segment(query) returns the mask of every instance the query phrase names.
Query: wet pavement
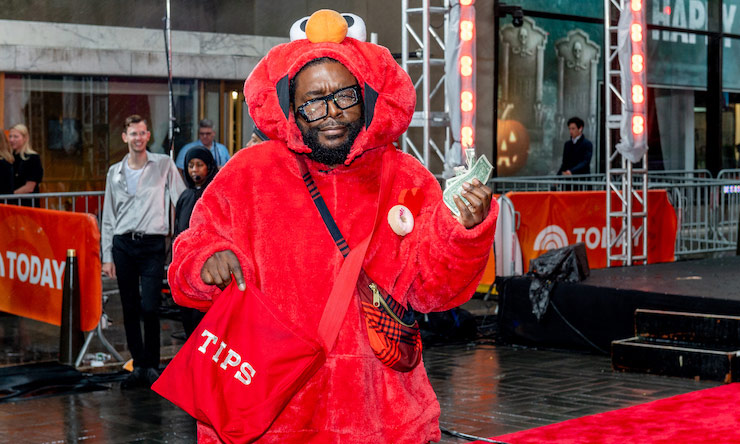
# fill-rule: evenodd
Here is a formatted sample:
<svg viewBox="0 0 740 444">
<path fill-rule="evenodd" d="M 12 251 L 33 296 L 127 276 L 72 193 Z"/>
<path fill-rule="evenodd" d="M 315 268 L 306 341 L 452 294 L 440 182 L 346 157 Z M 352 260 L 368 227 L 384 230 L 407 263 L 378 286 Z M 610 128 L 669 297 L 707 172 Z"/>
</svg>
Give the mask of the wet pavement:
<svg viewBox="0 0 740 444">
<path fill-rule="evenodd" d="M 497 344 L 489 327 L 479 340 L 463 344 L 427 346 L 424 352 L 425 366 L 442 407 L 441 427 L 471 435 L 490 437 L 638 404 L 700 389 L 716 386 L 716 382 L 638 374 L 618 373 L 611 371 L 610 357 L 576 352 L 531 349 Z M 119 379 L 114 376 L 101 384 L 105 389 L 92 392 L 50 396 L 0 403 L 0 443 L 191 443 L 195 442 L 195 423 L 190 417 L 172 404 L 147 389 L 121 391 Z M 59 328 L 3 314 L 0 318 L 0 366 L 57 359 Z M 108 340 L 126 356 L 118 296 L 113 294 L 104 308 L 113 324 L 104 332 Z M 162 322 L 163 358 L 171 356 L 183 342 L 178 336 L 181 327 L 178 321 L 164 318 Z M 111 364 L 97 369 L 83 368 L 116 375 L 121 365 Z M 441 443 L 461 443 L 470 441 L 443 434 Z M 90 352 L 106 352 L 99 342 L 94 339 Z"/>
</svg>

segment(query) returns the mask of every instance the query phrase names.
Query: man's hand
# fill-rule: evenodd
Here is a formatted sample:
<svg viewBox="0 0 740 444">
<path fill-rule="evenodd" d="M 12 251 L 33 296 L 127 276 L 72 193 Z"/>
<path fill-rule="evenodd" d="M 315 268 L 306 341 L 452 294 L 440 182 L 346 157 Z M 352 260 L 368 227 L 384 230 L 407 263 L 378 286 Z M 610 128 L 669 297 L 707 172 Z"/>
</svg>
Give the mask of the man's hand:
<svg viewBox="0 0 740 444">
<path fill-rule="evenodd" d="M 201 273 L 201 278 L 205 284 L 211 285 L 215 285 L 222 290 L 226 288 L 231 282 L 232 278 L 232 273 L 236 280 L 239 290 L 244 291 L 246 288 L 245 281 L 240 263 L 233 251 L 229 250 L 225 250 L 216 253 L 207 259 L 202 268 Z"/>
<path fill-rule="evenodd" d="M 571 174 L 573 173 L 569 170 L 565 170 L 567 171 L 563 171 L 562 175 L 569 176 L 573 175 Z"/>
<path fill-rule="evenodd" d="M 487 217 L 490 207 L 493 194 L 491 189 L 483 184 L 477 179 L 473 179 L 472 184 L 466 182 L 462 185 L 463 189 L 462 196 L 470 203 L 467 206 L 462 199 L 458 196 L 454 194 L 453 198 L 460 214 L 457 218 L 464 227 L 470 229 L 478 225 Z"/>
<path fill-rule="evenodd" d="M 115 264 L 112 262 L 104 262 L 102 265 L 102 271 L 107 277 L 112 278 L 116 278 L 116 273 Z"/>
</svg>

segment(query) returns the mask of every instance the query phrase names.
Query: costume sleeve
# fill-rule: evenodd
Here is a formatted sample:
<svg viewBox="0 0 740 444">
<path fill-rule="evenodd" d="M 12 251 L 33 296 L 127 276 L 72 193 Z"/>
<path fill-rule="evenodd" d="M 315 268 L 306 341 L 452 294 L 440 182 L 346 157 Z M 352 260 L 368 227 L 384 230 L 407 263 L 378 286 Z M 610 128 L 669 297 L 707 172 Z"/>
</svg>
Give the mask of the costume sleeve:
<svg viewBox="0 0 740 444">
<path fill-rule="evenodd" d="M 176 238 L 173 250 L 173 259 L 168 271 L 169 282 L 175 302 L 181 305 L 206 310 L 221 292 L 216 286 L 206 284 L 201 280 L 200 272 L 206 260 L 218 251 L 232 250 L 240 262 L 245 279 L 254 282 L 254 271 L 252 263 L 246 253 L 249 249 L 246 244 L 247 240 L 237 232 L 249 216 L 239 211 L 240 206 L 230 200 L 229 188 L 240 187 L 234 183 L 236 179 L 230 170 L 218 175 L 205 191 L 201 198 L 196 203 L 190 221 L 190 227 Z"/>
<path fill-rule="evenodd" d="M 425 188 L 425 204 L 418 217 L 418 230 L 415 234 L 416 251 L 409 256 L 416 259 L 410 263 L 415 268 L 408 292 L 408 301 L 415 310 L 423 312 L 447 310 L 468 301 L 475 291 L 484 271 L 493 242 L 499 209 L 496 200 L 492 199 L 488 216 L 479 225 L 467 230 L 452 214 L 442 200 L 441 190 L 435 179 L 434 184 Z"/>
<path fill-rule="evenodd" d="M 575 174 L 585 174 L 588 169 L 592 156 L 593 151 L 593 147 L 591 141 L 584 140 L 584 146 L 583 159 L 578 164 L 571 168 L 571 172 Z"/>
</svg>

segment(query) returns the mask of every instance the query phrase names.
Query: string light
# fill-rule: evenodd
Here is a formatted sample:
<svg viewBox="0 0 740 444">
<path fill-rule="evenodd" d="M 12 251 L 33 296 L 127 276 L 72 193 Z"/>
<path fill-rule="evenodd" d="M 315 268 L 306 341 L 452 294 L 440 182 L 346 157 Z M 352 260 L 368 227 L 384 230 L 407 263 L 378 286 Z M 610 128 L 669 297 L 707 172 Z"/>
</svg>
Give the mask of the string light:
<svg viewBox="0 0 740 444">
<path fill-rule="evenodd" d="M 473 109 L 473 96 L 472 92 L 468 91 L 463 91 L 461 94 L 461 110 L 464 112 L 471 112 Z"/>
<path fill-rule="evenodd" d="M 473 71 L 472 66 L 473 62 L 472 57 L 466 55 L 460 58 L 460 72 L 462 76 L 467 77 L 471 76 Z"/>
<path fill-rule="evenodd" d="M 463 148 L 468 148 L 473 146 L 473 131 L 472 127 L 468 126 L 464 126 L 461 130 L 461 136 L 462 140 L 461 143 Z"/>
<path fill-rule="evenodd" d="M 644 91 L 642 86 L 640 85 L 633 85 L 632 90 L 632 99 L 633 103 L 640 104 L 644 103 Z"/>
<path fill-rule="evenodd" d="M 468 20 L 464 20 L 460 22 L 460 36 L 461 40 L 466 41 L 471 41 L 473 37 L 474 25 L 472 21 Z"/>
<path fill-rule="evenodd" d="M 474 148 L 475 122 L 475 49 L 474 45 L 475 37 L 475 14 L 473 6 L 474 0 L 460 0 L 460 39 L 458 67 L 460 76 L 460 143 L 463 150 Z"/>
<path fill-rule="evenodd" d="M 632 119 L 632 132 L 636 135 L 641 135 L 644 131 L 644 123 L 645 125 L 644 118 L 640 115 L 635 115 Z"/>
</svg>

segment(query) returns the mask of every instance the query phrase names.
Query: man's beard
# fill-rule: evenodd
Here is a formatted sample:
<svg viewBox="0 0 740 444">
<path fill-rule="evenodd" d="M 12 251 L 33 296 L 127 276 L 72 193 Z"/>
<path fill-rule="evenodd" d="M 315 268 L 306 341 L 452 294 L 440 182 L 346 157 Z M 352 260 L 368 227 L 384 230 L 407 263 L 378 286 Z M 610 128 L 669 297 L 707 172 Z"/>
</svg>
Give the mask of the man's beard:
<svg viewBox="0 0 740 444">
<path fill-rule="evenodd" d="M 320 143 L 318 139 L 320 129 L 323 125 L 301 131 L 304 143 L 313 151 L 307 154 L 309 158 L 317 162 L 330 166 L 342 164 L 345 162 L 355 140 L 361 130 L 365 120 L 361 118 L 354 122 L 344 123 L 333 121 L 325 123 L 333 126 L 340 125 L 344 126 L 348 129 L 345 142 L 337 147 L 333 148 L 328 147 Z"/>
</svg>

